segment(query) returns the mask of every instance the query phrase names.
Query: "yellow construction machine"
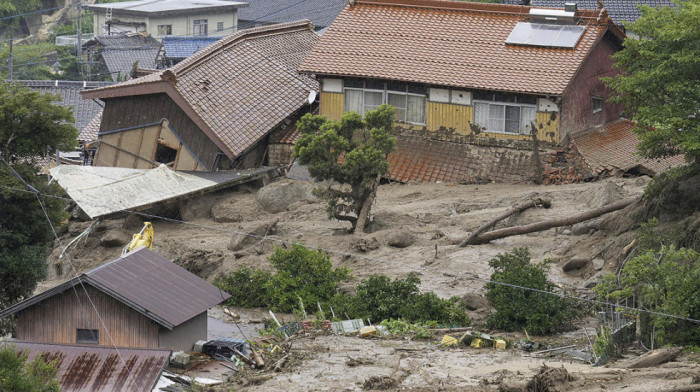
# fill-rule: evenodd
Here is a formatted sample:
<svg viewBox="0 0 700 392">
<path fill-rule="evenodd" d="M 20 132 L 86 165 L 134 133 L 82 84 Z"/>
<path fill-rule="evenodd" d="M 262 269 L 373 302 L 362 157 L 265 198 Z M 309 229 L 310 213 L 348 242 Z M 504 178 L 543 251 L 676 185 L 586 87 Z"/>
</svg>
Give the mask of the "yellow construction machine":
<svg viewBox="0 0 700 392">
<path fill-rule="evenodd" d="M 123 256 L 137 248 L 141 246 L 145 246 L 152 250 L 154 239 L 154 230 L 151 222 L 144 222 L 144 226 L 138 234 L 134 234 L 131 242 L 124 247 L 122 252 L 122 256 Z"/>
</svg>

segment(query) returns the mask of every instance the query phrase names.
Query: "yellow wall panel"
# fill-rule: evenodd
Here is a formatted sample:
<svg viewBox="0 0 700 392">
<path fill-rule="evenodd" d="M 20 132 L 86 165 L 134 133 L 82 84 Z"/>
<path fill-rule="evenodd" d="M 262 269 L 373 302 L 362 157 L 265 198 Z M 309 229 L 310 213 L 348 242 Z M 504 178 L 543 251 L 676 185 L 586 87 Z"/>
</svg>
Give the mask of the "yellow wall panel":
<svg viewBox="0 0 700 392">
<path fill-rule="evenodd" d="M 470 124 L 473 120 L 473 107 L 469 106 L 448 104 L 447 103 L 427 102 L 426 109 L 426 125 L 428 130 L 435 131 L 441 128 L 454 129 L 455 133 L 462 134 L 470 134 Z"/>
<path fill-rule="evenodd" d="M 560 112 L 536 112 L 536 118 L 538 133 L 538 139 L 553 143 L 559 143 Z"/>
<path fill-rule="evenodd" d="M 321 92 L 320 101 L 320 107 L 319 111 L 321 115 L 331 120 L 340 120 L 344 110 L 344 94 L 338 93 Z"/>
</svg>

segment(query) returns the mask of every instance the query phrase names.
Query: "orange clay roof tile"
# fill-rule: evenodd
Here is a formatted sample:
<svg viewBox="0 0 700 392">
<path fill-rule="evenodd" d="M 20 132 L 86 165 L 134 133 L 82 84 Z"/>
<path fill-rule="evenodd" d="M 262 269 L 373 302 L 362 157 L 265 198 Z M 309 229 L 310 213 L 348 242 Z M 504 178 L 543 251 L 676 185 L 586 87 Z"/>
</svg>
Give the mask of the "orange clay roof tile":
<svg viewBox="0 0 700 392">
<path fill-rule="evenodd" d="M 578 23 L 586 25 L 586 29 L 575 49 L 506 45 L 505 41 L 518 22 L 526 21 L 530 7 L 442 0 L 356 0 L 353 5 L 346 6 L 300 66 L 299 71 L 317 74 L 386 79 L 467 88 L 546 94 L 562 94 L 579 67 L 601 35 L 606 31 L 608 23 L 596 23 L 597 10 L 579 10 Z"/>
</svg>

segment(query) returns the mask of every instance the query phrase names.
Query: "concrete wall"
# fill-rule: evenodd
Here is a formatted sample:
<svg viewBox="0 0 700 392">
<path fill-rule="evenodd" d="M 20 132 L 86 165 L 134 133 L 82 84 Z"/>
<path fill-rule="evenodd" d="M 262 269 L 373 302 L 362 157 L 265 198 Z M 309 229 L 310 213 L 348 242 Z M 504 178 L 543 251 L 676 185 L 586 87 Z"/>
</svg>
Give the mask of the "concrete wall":
<svg viewBox="0 0 700 392">
<path fill-rule="evenodd" d="M 158 25 L 172 25 L 172 36 L 193 36 L 193 20 L 206 19 L 208 23 L 208 36 L 223 36 L 231 34 L 237 30 L 237 11 L 225 13 L 206 13 L 165 17 L 147 17 L 121 16 L 114 12 L 112 18 L 112 22 L 115 26 L 119 22 L 141 24 L 138 26 L 130 26 L 130 32 L 145 31 L 154 37 L 161 38 L 162 36 L 158 34 Z M 93 19 L 95 35 L 100 35 L 107 34 L 106 13 L 95 11 Z M 217 23 L 223 22 L 223 31 L 217 31 Z"/>
<path fill-rule="evenodd" d="M 176 327 L 171 331 L 163 327 L 160 328 L 159 335 L 159 341 L 158 348 L 165 348 L 174 351 L 183 351 L 187 352 L 192 350 L 194 343 L 199 340 L 207 340 L 207 312 L 205 311 L 197 316 Z"/>
</svg>

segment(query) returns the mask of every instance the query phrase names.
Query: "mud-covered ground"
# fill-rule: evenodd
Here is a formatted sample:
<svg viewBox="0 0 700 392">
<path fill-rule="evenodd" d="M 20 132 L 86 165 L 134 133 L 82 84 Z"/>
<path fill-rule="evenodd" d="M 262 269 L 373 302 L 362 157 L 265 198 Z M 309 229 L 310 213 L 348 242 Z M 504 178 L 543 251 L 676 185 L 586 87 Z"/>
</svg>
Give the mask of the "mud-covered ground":
<svg viewBox="0 0 700 392">
<path fill-rule="evenodd" d="M 530 209 L 501 223 L 497 227 L 526 224 L 542 220 L 566 217 L 619 200 L 640 196 L 649 178 L 608 179 L 600 182 L 554 186 L 495 184 L 473 185 L 434 184 L 387 184 L 379 187 L 370 234 L 347 234 L 348 223 L 328 219 L 323 202 L 302 197 L 274 201 L 283 211 L 274 213 L 256 199 L 257 189 L 247 186 L 203 196 L 179 205 L 178 221 L 149 218 L 155 229 L 154 250 L 209 281 L 218 274 L 242 267 L 270 268 L 266 258 L 276 246 L 297 242 L 329 251 L 335 265 L 349 267 L 357 280 L 375 273 L 402 278 L 412 271 L 419 274 L 422 289 L 433 291 L 444 297 L 483 294 L 484 281 L 491 274 L 487 261 L 497 254 L 524 246 L 529 248 L 535 260 L 554 259 L 549 279 L 574 295 L 590 296 L 590 288 L 605 274 L 615 271 L 624 256 L 622 249 L 632 241 L 634 234 L 615 227 L 615 213 L 582 224 L 497 240 L 487 244 L 460 248 L 455 246 L 478 226 L 515 205 L 536 197 L 546 197 L 552 200 L 552 208 Z M 397 340 L 365 340 L 354 337 L 322 336 L 301 338 L 293 343 L 295 348 L 306 352 L 302 361 L 256 386 L 242 387 L 251 390 L 321 390 L 338 391 L 376 388 L 423 390 L 508 390 L 519 390 L 544 364 L 556 368 L 564 366 L 570 376 L 559 390 L 583 391 L 603 389 L 633 391 L 660 390 L 698 390 L 692 375 L 700 373 L 697 356 L 685 354 L 676 362 L 649 369 L 629 370 L 614 366 L 594 368 L 580 360 L 532 357 L 517 349 L 502 351 L 464 348 L 444 350 L 436 347 L 436 342 Z M 68 251 L 75 265 L 82 271 L 118 257 L 122 248 L 102 246 L 100 239 L 109 231 L 138 232 L 144 217 L 104 221 L 96 230 Z M 53 286 L 67 277 L 68 266 L 65 260 L 58 261 L 59 248 L 51 257 L 50 280 L 41 283 L 39 291 Z M 294 187 L 296 195 L 310 193 L 311 184 L 284 179 L 267 187 Z M 72 221 L 61 241 L 66 244 L 88 226 L 89 222 Z M 414 243 L 404 249 L 387 245 L 398 235 L 413 237 Z M 574 339 L 584 347 L 582 332 L 557 337 L 562 345 Z M 257 316 L 242 317 L 241 324 L 258 324 L 265 315 L 261 310 Z M 469 313 L 477 323 L 491 310 L 487 306 Z M 594 324 L 592 319 L 578 322 L 592 333 Z M 573 259 L 579 259 L 577 268 L 562 270 Z M 174 216 L 171 209 L 162 213 Z"/>
</svg>

